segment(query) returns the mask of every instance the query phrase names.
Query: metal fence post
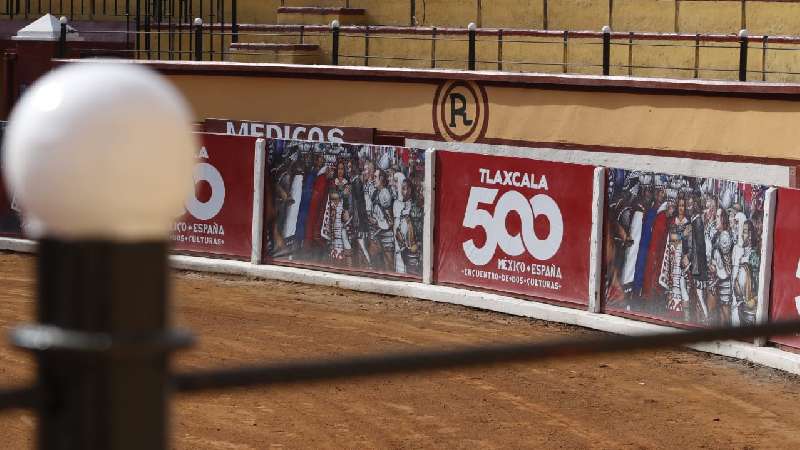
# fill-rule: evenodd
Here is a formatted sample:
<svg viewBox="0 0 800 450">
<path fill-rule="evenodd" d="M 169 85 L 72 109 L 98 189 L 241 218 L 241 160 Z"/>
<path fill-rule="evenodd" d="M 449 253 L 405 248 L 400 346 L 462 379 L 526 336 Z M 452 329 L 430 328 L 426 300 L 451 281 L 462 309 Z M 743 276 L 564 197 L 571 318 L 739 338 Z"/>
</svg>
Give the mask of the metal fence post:
<svg viewBox="0 0 800 450">
<path fill-rule="evenodd" d="M 503 68 L 503 40 L 504 36 L 503 33 L 503 29 L 498 29 L 498 35 L 497 64 L 497 70 L 502 72 Z"/>
<path fill-rule="evenodd" d="M 57 51 L 57 58 L 65 58 L 67 53 L 66 49 L 67 31 L 67 24 L 68 20 L 65 16 L 61 16 L 59 20 L 60 24 L 60 32 Z"/>
<path fill-rule="evenodd" d="M 364 33 L 364 65 L 369 67 L 370 63 L 370 37 L 369 32 L 370 30 L 368 25 L 366 25 Z"/>
<path fill-rule="evenodd" d="M 238 43 L 239 38 L 238 34 L 239 32 L 238 17 L 237 0 L 231 0 L 231 21 L 232 43 Z"/>
<path fill-rule="evenodd" d="M 634 32 L 629 32 L 628 47 L 628 76 L 633 76 L 633 59 L 634 37 Z"/>
<path fill-rule="evenodd" d="M 694 57 L 694 69 L 693 76 L 695 79 L 699 78 L 700 56 L 700 52 L 701 38 L 700 34 L 696 34 L 695 38 Z"/>
<path fill-rule="evenodd" d="M 748 33 L 746 29 L 741 29 L 738 34 L 740 47 L 739 56 L 739 81 L 743 82 L 747 80 L 747 72 L 748 50 Z"/>
<path fill-rule="evenodd" d="M 135 56 L 137 60 L 139 57 L 139 51 L 141 48 L 140 32 L 141 22 L 141 0 L 136 0 L 135 11 L 135 18 L 134 22 L 135 26 Z"/>
<path fill-rule="evenodd" d="M 18 140 L 4 150 L 24 163 L 4 170 L 18 173 L 15 189 L 30 213 L 40 217 L 42 234 L 37 249 L 37 287 L 36 324 L 17 327 L 10 336 L 14 345 L 35 355 L 37 366 L 38 449 L 130 450 L 139 449 L 162 450 L 168 448 L 170 383 L 168 353 L 192 342 L 190 334 L 169 330 L 168 301 L 169 269 L 167 255 L 170 222 L 191 177 L 194 142 L 191 135 L 191 119 L 174 87 L 146 69 L 103 63 L 56 69 L 29 89 L 44 93 L 56 85 L 64 92 L 53 112 L 24 99 L 16 106 L 29 125 L 16 125 Z M 60 115 L 78 117 L 94 129 L 100 129 L 104 120 L 121 121 L 129 114 L 144 117 L 154 134 L 144 135 L 129 131 L 107 131 L 91 137 L 58 122 L 55 137 L 40 139 L 30 123 L 48 123 Z M 158 194 L 142 213 L 135 208 L 122 211 L 113 220 L 107 214 L 116 201 L 131 203 L 141 191 L 125 187 L 138 175 L 128 164 L 132 159 L 108 158 L 110 151 L 122 152 L 151 147 L 133 157 L 134 167 L 151 167 L 153 179 L 166 180 L 175 172 L 181 181 L 160 183 L 149 195 Z M 63 162 L 61 174 L 48 176 L 48 182 L 64 188 L 49 192 L 29 188 L 47 172 L 47 156 Z M 99 107 L 104 103 L 79 93 L 99 85 L 113 98 L 112 107 Z M 85 170 L 92 171 L 92 182 L 111 195 L 86 195 Z M 74 212 L 56 205 L 80 203 L 80 220 L 69 219 Z M 109 137 L 121 137 L 123 144 L 111 151 L 106 147 Z M 41 200 L 57 196 L 57 203 Z M 169 146 L 158 146 L 162 142 L 175 142 Z"/>
<path fill-rule="evenodd" d="M 144 42 L 147 58 L 147 59 L 151 59 L 151 20 L 152 10 L 150 4 L 150 0 L 148 0 L 145 4 L 144 28 L 145 30 Z"/>
<path fill-rule="evenodd" d="M 431 64 L 431 69 L 436 69 L 436 50 L 437 32 L 437 28 L 432 26 L 431 43 L 431 54 L 430 58 Z"/>
<path fill-rule="evenodd" d="M 332 47 L 331 64 L 335 66 L 339 64 L 339 45 L 340 29 L 340 25 L 338 20 L 333 20 L 330 25 L 332 36 Z"/>
<path fill-rule="evenodd" d="M 542 27 L 544 30 L 548 30 L 548 0 L 542 0 Z"/>
<path fill-rule="evenodd" d="M 610 75 L 610 52 L 611 32 L 611 28 L 607 25 L 602 28 L 603 37 L 602 35 L 602 67 L 603 75 L 606 76 Z"/>
<path fill-rule="evenodd" d="M 469 23 L 467 28 L 468 30 L 468 65 L 467 69 L 471 71 L 476 70 L 476 31 L 477 27 L 475 23 Z"/>
<path fill-rule="evenodd" d="M 762 81 L 767 81 L 767 54 L 769 38 L 766 34 L 762 38 Z"/>
<path fill-rule="evenodd" d="M 197 61 L 203 61 L 203 41 L 202 32 L 203 20 L 199 17 L 194 19 L 195 37 L 194 60 Z"/>
</svg>

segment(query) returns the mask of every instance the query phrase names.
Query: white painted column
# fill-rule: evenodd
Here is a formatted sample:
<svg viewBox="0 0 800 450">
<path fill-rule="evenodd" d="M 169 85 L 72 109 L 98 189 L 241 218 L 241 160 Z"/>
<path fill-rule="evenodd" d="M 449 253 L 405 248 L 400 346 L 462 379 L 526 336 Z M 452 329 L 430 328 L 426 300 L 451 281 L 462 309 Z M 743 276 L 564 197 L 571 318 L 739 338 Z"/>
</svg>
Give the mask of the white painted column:
<svg viewBox="0 0 800 450">
<path fill-rule="evenodd" d="M 266 165 L 266 139 L 257 139 L 254 152 L 254 171 L 253 178 L 254 184 L 252 222 L 252 237 L 251 264 L 261 264 L 262 260 L 263 236 L 264 196 Z"/>
<path fill-rule="evenodd" d="M 423 264 L 422 281 L 426 284 L 433 284 L 433 265 L 435 253 L 434 243 L 435 211 L 436 207 L 435 202 L 436 171 L 435 166 L 436 153 L 435 149 L 427 149 L 425 156 L 425 175 L 424 198 L 424 218 L 423 241 Z"/>
<path fill-rule="evenodd" d="M 603 237 L 602 235 L 603 229 L 605 202 L 605 185 L 606 179 L 605 168 L 598 167 L 594 169 L 593 190 L 592 223 L 590 242 L 589 269 L 588 289 L 589 293 L 588 300 L 588 311 L 598 314 L 601 310 Z"/>
<path fill-rule="evenodd" d="M 756 318 L 756 324 L 762 324 L 767 323 L 769 319 L 770 291 L 772 267 L 773 245 L 775 214 L 777 199 L 777 188 L 771 187 L 766 191 L 765 195 L 763 225 L 761 240 L 761 261 L 759 271 L 759 288 L 757 301 Z M 759 337 L 754 339 L 754 345 L 758 346 L 762 346 L 766 345 L 767 337 Z"/>
</svg>

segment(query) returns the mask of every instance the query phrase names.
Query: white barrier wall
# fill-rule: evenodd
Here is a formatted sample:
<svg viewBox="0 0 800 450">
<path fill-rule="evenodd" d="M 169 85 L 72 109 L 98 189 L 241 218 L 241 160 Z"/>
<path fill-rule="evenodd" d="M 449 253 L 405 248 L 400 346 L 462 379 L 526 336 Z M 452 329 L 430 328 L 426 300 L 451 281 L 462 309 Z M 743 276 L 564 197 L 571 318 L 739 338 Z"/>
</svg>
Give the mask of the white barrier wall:
<svg viewBox="0 0 800 450">
<path fill-rule="evenodd" d="M 261 252 L 264 223 L 264 185 L 267 179 L 266 152 L 262 143 L 255 153 L 253 224 L 253 249 L 251 262 L 224 260 L 187 256 L 172 256 L 172 264 L 177 269 L 236 274 L 344 288 L 377 293 L 413 297 L 575 325 L 621 334 L 637 335 L 677 329 L 602 313 L 603 237 L 603 217 L 606 210 L 606 179 L 605 170 L 601 167 L 595 168 L 592 183 L 591 231 L 585 240 L 589 248 L 589 273 L 584 281 L 588 286 L 589 294 L 584 307 L 568 307 L 517 298 L 513 294 L 489 292 L 435 284 L 435 264 L 434 255 L 436 250 L 435 229 L 437 192 L 435 180 L 437 173 L 435 150 L 428 150 L 425 155 L 425 177 L 429 180 L 424 193 L 425 211 L 423 268 L 421 282 L 406 280 L 394 280 L 326 272 L 304 268 L 288 267 L 254 263 L 262 260 Z M 754 345 L 741 342 L 720 342 L 692 345 L 694 349 L 742 359 L 787 371 L 800 374 L 800 356 L 773 348 L 759 347 L 764 344 L 763 340 Z M 771 231 L 775 205 L 774 190 L 766 193 L 764 224 L 758 297 L 758 321 L 763 322 L 769 309 L 769 271 L 772 243 Z M 35 252 L 35 243 L 20 239 L 0 238 L 0 249 L 22 252 Z M 774 168 L 773 176 L 788 182 L 788 177 L 781 178 L 780 169 Z M 537 154 L 526 148 L 525 156 Z M 751 174 L 750 179 L 754 180 L 763 175 Z"/>
</svg>

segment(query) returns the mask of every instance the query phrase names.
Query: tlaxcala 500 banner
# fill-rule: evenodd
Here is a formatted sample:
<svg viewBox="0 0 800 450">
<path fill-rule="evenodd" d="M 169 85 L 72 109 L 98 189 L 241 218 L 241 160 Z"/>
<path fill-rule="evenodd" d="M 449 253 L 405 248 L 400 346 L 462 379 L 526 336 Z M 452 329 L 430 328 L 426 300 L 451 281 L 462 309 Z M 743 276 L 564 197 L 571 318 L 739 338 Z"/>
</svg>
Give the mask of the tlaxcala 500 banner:
<svg viewBox="0 0 800 450">
<path fill-rule="evenodd" d="M 584 304 L 588 302 L 589 259 L 593 194 L 593 166 L 538 161 L 529 159 L 436 151 L 436 238 L 435 278 L 438 283 L 468 286 L 512 293 L 570 303 Z"/>
</svg>

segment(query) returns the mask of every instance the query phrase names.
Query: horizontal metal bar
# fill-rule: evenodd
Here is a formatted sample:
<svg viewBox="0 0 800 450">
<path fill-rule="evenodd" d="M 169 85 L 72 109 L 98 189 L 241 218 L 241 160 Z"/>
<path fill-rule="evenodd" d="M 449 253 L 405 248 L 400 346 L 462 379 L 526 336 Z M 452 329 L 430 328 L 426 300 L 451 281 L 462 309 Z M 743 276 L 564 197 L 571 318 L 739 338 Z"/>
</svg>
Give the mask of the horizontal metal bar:
<svg viewBox="0 0 800 450">
<path fill-rule="evenodd" d="M 596 354 L 617 353 L 673 347 L 692 343 L 723 340 L 750 339 L 755 337 L 784 335 L 800 332 L 800 321 L 793 321 L 734 328 L 718 328 L 683 331 L 637 336 L 594 336 L 588 339 L 571 339 L 511 344 L 396 353 L 307 361 L 301 361 L 225 369 L 211 369 L 178 374 L 173 379 L 176 390 L 182 392 L 193 392 L 240 387 L 279 385 L 315 382 L 346 378 L 412 373 L 435 370 L 487 366 L 503 363 L 529 362 Z"/>
<path fill-rule="evenodd" d="M 38 394 L 35 388 L 31 387 L 26 387 L 24 388 L 16 388 L 0 390 L 0 410 L 21 409 L 30 409 L 36 407 L 38 399 Z"/>
</svg>

